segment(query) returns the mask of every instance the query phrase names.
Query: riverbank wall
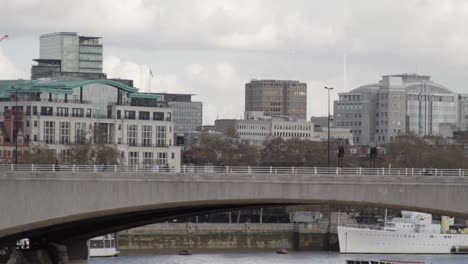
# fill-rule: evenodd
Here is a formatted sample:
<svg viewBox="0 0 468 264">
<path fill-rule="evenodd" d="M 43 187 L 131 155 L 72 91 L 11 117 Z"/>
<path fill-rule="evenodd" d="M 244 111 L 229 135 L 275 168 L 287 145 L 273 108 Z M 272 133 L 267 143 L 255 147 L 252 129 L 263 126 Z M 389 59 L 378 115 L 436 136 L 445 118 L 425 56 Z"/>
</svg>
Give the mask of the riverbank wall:
<svg viewBox="0 0 468 264">
<path fill-rule="evenodd" d="M 213 223 L 171 223 L 157 224 L 131 229 L 117 234 L 117 242 L 120 251 L 140 251 L 163 252 L 179 250 L 205 251 L 220 250 L 272 250 L 281 248 L 300 251 L 338 250 L 338 241 L 336 231 L 336 224 L 325 221 L 321 221 L 314 223 L 261 224 L 257 223 L 227 224 Z"/>
</svg>

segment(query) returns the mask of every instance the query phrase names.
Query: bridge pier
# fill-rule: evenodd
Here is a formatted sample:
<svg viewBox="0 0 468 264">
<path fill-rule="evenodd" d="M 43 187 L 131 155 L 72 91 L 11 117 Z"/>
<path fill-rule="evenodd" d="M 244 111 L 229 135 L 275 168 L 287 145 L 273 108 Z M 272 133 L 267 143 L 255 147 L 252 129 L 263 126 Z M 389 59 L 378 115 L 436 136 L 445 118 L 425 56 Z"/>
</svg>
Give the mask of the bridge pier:
<svg viewBox="0 0 468 264">
<path fill-rule="evenodd" d="M 68 241 L 65 243 L 67 255 L 68 255 L 68 260 L 67 264 L 88 264 L 89 262 L 89 245 L 87 240 L 71 240 L 73 241 Z"/>
<path fill-rule="evenodd" d="M 85 240 L 66 241 L 65 245 L 54 243 L 50 243 L 46 246 L 40 246 L 27 250 L 17 250 L 15 246 L 7 248 L 1 249 L 0 256 L 0 264 L 28 264 L 32 263 L 37 264 L 89 264 L 89 257 L 88 242 Z"/>
</svg>

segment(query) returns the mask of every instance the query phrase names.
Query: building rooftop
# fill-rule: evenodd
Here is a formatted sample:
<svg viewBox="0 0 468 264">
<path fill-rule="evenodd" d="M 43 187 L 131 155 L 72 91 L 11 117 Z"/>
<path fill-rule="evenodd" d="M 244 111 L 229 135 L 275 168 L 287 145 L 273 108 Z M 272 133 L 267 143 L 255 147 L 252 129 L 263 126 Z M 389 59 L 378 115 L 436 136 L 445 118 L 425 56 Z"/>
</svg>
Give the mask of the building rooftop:
<svg viewBox="0 0 468 264">
<path fill-rule="evenodd" d="M 73 89 L 88 85 L 97 84 L 103 84 L 115 87 L 130 93 L 138 93 L 138 89 L 134 87 L 127 86 L 119 82 L 107 79 L 98 79 L 94 80 L 6 80 L 0 81 L 0 98 L 10 98 L 12 93 L 20 92 L 23 93 L 36 92 L 40 92 L 56 94 L 71 94 Z"/>
</svg>

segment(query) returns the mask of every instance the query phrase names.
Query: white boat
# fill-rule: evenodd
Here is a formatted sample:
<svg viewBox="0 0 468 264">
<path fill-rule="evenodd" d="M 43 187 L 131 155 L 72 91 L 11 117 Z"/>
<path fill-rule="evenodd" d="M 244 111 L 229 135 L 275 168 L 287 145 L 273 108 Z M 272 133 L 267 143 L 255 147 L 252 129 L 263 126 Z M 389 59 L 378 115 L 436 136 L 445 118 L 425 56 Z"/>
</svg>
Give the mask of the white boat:
<svg viewBox="0 0 468 264">
<path fill-rule="evenodd" d="M 395 260 L 346 260 L 346 264 L 428 264 L 430 263 L 423 262 L 413 261 Z"/>
<path fill-rule="evenodd" d="M 112 257 L 117 256 L 120 252 L 116 249 L 115 244 L 115 240 L 113 236 L 109 234 L 102 236 L 96 237 L 90 240 L 90 248 L 89 253 L 90 257 Z"/>
<path fill-rule="evenodd" d="M 432 215 L 428 214 L 406 211 L 402 211 L 402 218 L 394 218 L 382 227 L 370 226 L 338 226 L 338 234 L 340 250 L 341 253 L 373 253 L 430 254 L 468 253 L 468 234 L 454 233 L 444 233 L 440 223 L 432 223 Z"/>
</svg>

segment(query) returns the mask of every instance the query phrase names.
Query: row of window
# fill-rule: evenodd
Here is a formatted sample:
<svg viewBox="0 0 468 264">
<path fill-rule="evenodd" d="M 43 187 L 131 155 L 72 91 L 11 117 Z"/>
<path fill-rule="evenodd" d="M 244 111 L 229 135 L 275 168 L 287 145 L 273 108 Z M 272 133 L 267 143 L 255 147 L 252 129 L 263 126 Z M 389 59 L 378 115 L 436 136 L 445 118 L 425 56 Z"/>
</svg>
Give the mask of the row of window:
<svg viewBox="0 0 468 264">
<path fill-rule="evenodd" d="M 147 120 L 166 121 L 171 121 L 171 112 L 167 112 L 165 117 L 165 112 L 159 112 L 139 111 L 125 110 L 123 113 L 124 113 L 123 117 L 124 119 L 137 120 L 135 119 L 142 120 Z M 122 119 L 122 111 L 121 110 L 117 110 L 117 119 Z M 152 114 L 152 118 L 151 120 L 151 116 Z"/>
<path fill-rule="evenodd" d="M 151 152 L 143 152 L 142 155 L 141 159 L 141 163 L 144 165 L 167 165 L 167 161 L 168 157 L 166 152 L 159 152 L 155 153 Z M 128 155 L 128 164 L 131 165 L 136 165 L 140 164 L 140 153 L 138 152 L 129 152 Z M 171 153 L 171 159 L 175 159 L 175 153 Z"/>
<path fill-rule="evenodd" d="M 339 127 L 357 126 L 361 126 L 362 122 L 360 121 L 353 121 L 349 122 L 336 122 L 336 126 Z"/>
<path fill-rule="evenodd" d="M 312 130 L 312 126 L 310 125 L 298 125 L 274 124 L 273 127 L 274 129 L 283 130 L 295 130 L 306 131 L 310 131 Z"/>
<path fill-rule="evenodd" d="M 140 144 L 145 147 L 156 146 L 166 146 L 166 134 L 167 136 L 166 126 L 156 126 L 154 131 L 155 135 L 155 142 L 153 142 L 153 126 L 149 125 L 142 125 L 142 135 L 141 142 L 138 142 L 138 125 L 127 125 L 127 144 L 130 146 L 137 146 Z"/>
<path fill-rule="evenodd" d="M 274 136 L 285 137 L 305 137 L 309 138 L 311 137 L 311 133 L 307 133 L 293 132 L 274 132 L 273 134 Z"/>
</svg>

